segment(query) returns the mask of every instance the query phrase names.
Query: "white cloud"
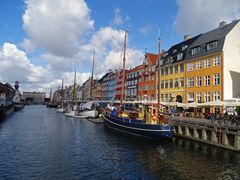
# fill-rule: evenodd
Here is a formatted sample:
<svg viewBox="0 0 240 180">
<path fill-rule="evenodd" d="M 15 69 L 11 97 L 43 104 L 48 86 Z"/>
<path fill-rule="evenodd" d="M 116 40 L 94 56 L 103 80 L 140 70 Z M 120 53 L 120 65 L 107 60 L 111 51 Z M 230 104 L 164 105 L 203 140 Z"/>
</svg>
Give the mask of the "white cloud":
<svg viewBox="0 0 240 180">
<path fill-rule="evenodd" d="M 235 19 L 240 18 L 240 1 L 238 0 L 217 0 L 219 1 L 213 0 L 178 0 L 178 5 L 179 7 L 175 23 L 176 29 L 183 35 L 187 34 L 194 35 L 201 33 L 203 33 L 218 27 L 219 22 L 224 20 L 225 21 L 230 22 Z"/>
<path fill-rule="evenodd" d="M 24 40 L 18 45 L 26 51 L 26 52 L 31 53 L 35 51 L 35 45 L 32 43 L 34 42 L 32 42 L 28 39 L 24 38 Z"/>
<path fill-rule="evenodd" d="M 46 0 L 25 0 L 26 8 L 23 18 L 23 26 L 28 36 L 18 45 L 25 50 L 18 50 L 16 45 L 5 42 L 3 46 L 0 50 L 0 81 L 4 81 L 12 83 L 16 80 L 19 80 L 24 90 L 31 91 L 44 91 L 49 92 L 52 86 L 53 90 L 60 86 L 62 78 L 64 79 L 64 84 L 70 86 L 73 82 L 73 72 L 76 67 L 77 70 L 77 83 L 81 85 L 84 82 L 90 77 L 92 65 L 92 54 L 94 49 L 96 51 L 95 62 L 95 77 L 99 77 L 104 74 L 110 69 L 117 69 L 121 67 L 122 59 L 121 53 L 123 46 L 124 31 L 116 29 L 112 27 L 103 27 L 94 32 L 94 22 L 90 16 L 90 11 L 83 0 L 54 0 L 50 1 Z M 142 52 L 127 46 L 127 55 L 126 68 L 132 67 L 142 63 L 144 56 Z M 40 47 L 42 49 L 39 51 L 43 53 L 36 58 L 47 61 L 46 69 L 40 65 L 34 65 L 29 59 L 24 51 L 30 53 Z M 120 9 L 116 8 L 115 12 L 114 25 L 123 25 L 125 21 L 129 20 L 128 16 L 124 20 L 120 14 Z"/>
<path fill-rule="evenodd" d="M 27 57 L 25 53 L 17 48 L 16 45 L 8 43 L 4 43 L 2 49 L 1 47 L 0 56 L 0 73 L 1 81 L 6 81 L 12 83 L 18 80 L 23 83 L 40 83 L 45 82 L 48 78 L 49 80 L 49 74 L 48 69 L 45 69 L 41 66 L 39 66 L 33 65 Z"/>
<path fill-rule="evenodd" d="M 114 14 L 115 14 L 113 23 L 116 25 L 122 25 L 123 21 L 123 20 L 120 14 L 121 10 L 117 7 L 116 9 L 115 7 Z"/>
<path fill-rule="evenodd" d="M 121 9 L 118 7 L 117 6 L 114 10 L 114 17 L 112 21 L 110 21 L 110 26 L 113 27 L 120 27 L 124 28 L 128 27 L 128 24 L 130 20 L 130 17 L 126 15 L 125 17 L 121 15 Z"/>
<path fill-rule="evenodd" d="M 145 25 L 138 30 L 138 31 L 144 35 L 145 36 L 149 34 L 152 30 L 152 26 L 148 24 Z"/>
<path fill-rule="evenodd" d="M 17 80 L 20 81 L 21 89 L 29 91 L 42 91 L 49 92 L 51 87 L 56 90 L 58 86 L 61 86 L 61 81 L 63 77 L 64 80 L 64 84 L 68 86 L 74 83 L 73 82 L 74 72 L 69 71 L 64 73 L 55 72 L 48 68 L 44 68 L 41 66 L 35 65 L 31 63 L 26 54 L 26 53 L 20 50 L 13 44 L 8 43 L 4 43 L 0 51 L 0 81 L 8 82 L 12 84 Z M 88 72 L 86 73 L 77 73 L 76 78 L 77 76 L 77 84 L 81 84 L 88 79 L 92 74 Z"/>
<path fill-rule="evenodd" d="M 49 53 L 59 56 L 71 57 L 75 55 L 79 50 L 79 46 L 83 40 L 83 36 L 89 31 L 92 30 L 94 22 L 90 17 L 90 11 L 86 4 L 83 0 L 50 0 L 52 1 L 44 0 L 25 0 L 26 5 L 26 9 L 23 18 L 23 26 L 29 37 L 39 46 Z"/>
</svg>

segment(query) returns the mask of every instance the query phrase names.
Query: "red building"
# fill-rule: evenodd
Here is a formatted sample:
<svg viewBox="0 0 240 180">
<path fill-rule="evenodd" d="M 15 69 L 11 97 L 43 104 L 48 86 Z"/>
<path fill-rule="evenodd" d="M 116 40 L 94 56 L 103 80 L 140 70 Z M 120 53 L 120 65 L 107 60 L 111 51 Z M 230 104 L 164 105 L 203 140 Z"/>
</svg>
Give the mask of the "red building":
<svg viewBox="0 0 240 180">
<path fill-rule="evenodd" d="M 116 100 L 120 100 L 121 96 L 122 88 L 122 79 L 123 71 L 122 69 L 120 70 L 115 72 L 116 76 L 114 77 L 116 77 L 115 81 L 116 79 L 115 84 L 115 94 L 114 99 Z M 124 84 L 124 88 L 123 88 L 124 90 L 123 95 L 123 99 L 125 99 L 126 90 L 125 88 L 125 84 L 126 84 L 125 82 Z M 125 77 L 125 81 L 126 83 L 126 73 L 127 75 L 128 70 L 125 70 L 125 75 L 124 79 Z"/>
</svg>

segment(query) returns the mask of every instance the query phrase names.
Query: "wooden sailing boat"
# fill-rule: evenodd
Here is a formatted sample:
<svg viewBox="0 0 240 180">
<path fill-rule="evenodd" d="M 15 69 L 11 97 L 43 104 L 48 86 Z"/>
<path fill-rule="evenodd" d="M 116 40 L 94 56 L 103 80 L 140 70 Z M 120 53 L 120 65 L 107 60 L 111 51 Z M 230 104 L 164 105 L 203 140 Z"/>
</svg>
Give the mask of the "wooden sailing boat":
<svg viewBox="0 0 240 180">
<path fill-rule="evenodd" d="M 98 103 L 94 101 L 93 96 L 93 76 L 94 72 L 95 56 L 95 51 L 93 51 L 93 57 L 92 70 L 90 89 L 90 101 L 86 103 L 81 106 L 79 111 L 76 117 L 82 118 L 84 117 L 97 118 L 99 114 L 99 112 L 98 108 L 99 104 Z"/>
<path fill-rule="evenodd" d="M 66 116 L 69 117 L 74 117 L 76 115 L 75 104 L 76 87 L 76 70 L 75 68 L 74 77 L 74 81 L 72 95 L 71 105 L 69 106 L 68 107 L 67 112 L 63 114 Z"/>
<path fill-rule="evenodd" d="M 109 128 L 118 131 L 137 136 L 145 137 L 150 138 L 164 138 L 171 139 L 173 135 L 173 130 L 171 125 L 167 124 L 162 120 L 159 118 L 157 108 L 151 107 L 150 108 L 146 107 L 141 107 L 137 113 L 137 117 L 135 112 L 133 117 L 131 112 L 121 112 L 121 111 L 120 107 L 109 107 L 111 108 L 105 110 L 103 114 L 104 121 L 104 125 Z M 125 55 L 126 51 L 126 39 L 127 31 L 125 31 L 124 40 L 123 74 L 122 84 L 121 105 L 123 102 L 123 98 L 125 79 L 125 63 L 126 59 Z"/>
<path fill-rule="evenodd" d="M 62 82 L 61 93 L 61 104 L 56 110 L 56 112 L 58 112 L 62 113 L 66 111 L 66 108 L 64 106 L 64 93 L 63 84 L 63 80 L 62 78 Z"/>
</svg>

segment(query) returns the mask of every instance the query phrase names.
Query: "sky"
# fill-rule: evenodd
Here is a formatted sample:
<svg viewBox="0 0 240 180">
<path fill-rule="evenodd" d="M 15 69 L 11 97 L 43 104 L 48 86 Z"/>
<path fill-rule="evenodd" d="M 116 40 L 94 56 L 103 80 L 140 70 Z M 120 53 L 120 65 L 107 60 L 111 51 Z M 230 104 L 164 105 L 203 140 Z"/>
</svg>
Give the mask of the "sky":
<svg viewBox="0 0 240 180">
<path fill-rule="evenodd" d="M 20 81 L 21 90 L 26 91 L 49 92 L 51 87 L 55 90 L 61 86 L 62 78 L 64 81 L 64 85 L 70 86 L 73 82 L 74 72 L 75 68 L 77 72 L 77 84 L 81 85 L 84 82 L 91 76 L 92 67 L 93 53 L 95 50 L 95 58 L 94 77 L 99 78 L 106 73 L 110 69 L 115 70 L 121 67 L 122 54 L 124 34 L 124 30 L 128 29 L 127 38 L 126 67 L 128 68 L 137 66 L 143 62 L 145 52 L 157 53 L 157 41 L 160 34 L 161 40 L 161 50 L 167 50 L 172 46 L 183 41 L 183 36 L 186 35 L 194 36 L 208 31 L 217 27 L 220 21 L 230 22 L 240 18 L 240 0 L 234 0 L 136 0 L 134 1 L 124 0 L 12 0 L 0 0 L 0 82 L 8 82 L 13 85 L 16 80 Z"/>
</svg>

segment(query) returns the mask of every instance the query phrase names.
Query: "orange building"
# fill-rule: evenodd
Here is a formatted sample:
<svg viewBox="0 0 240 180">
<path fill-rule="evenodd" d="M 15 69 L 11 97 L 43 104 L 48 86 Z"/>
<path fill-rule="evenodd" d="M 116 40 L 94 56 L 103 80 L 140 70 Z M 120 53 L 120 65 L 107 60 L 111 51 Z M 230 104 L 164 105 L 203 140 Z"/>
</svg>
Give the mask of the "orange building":
<svg viewBox="0 0 240 180">
<path fill-rule="evenodd" d="M 156 54 L 146 53 L 145 56 L 145 58 L 140 70 L 138 88 L 138 94 L 139 100 L 145 100 L 143 99 L 150 100 L 156 100 L 157 96 L 156 98 L 156 64 L 158 57 L 158 55 Z"/>
</svg>

